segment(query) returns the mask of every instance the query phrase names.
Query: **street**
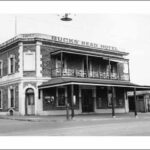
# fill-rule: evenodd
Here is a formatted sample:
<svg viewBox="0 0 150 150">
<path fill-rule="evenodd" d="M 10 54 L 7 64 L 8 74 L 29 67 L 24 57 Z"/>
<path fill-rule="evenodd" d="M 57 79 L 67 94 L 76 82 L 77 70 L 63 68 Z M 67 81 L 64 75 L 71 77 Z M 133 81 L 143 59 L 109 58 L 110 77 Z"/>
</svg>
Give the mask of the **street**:
<svg viewBox="0 0 150 150">
<path fill-rule="evenodd" d="M 149 136 L 150 134 L 150 119 L 149 114 L 145 116 L 140 116 L 139 118 L 131 117 L 124 117 L 124 116 L 116 118 L 105 118 L 99 119 L 99 116 L 87 117 L 80 117 L 80 119 L 76 119 L 67 121 L 67 120 L 48 121 L 43 119 L 42 121 L 29 121 L 21 120 L 23 121 L 18 120 L 2 119 L 0 119 L 0 135 L 3 136 Z"/>
</svg>

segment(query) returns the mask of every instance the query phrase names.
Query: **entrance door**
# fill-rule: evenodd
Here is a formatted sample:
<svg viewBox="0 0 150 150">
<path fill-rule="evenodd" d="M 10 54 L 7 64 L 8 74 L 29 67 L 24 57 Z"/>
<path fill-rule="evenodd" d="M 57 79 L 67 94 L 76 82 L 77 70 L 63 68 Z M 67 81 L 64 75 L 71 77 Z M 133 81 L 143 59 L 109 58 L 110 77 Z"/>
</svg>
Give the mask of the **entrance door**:
<svg viewBox="0 0 150 150">
<path fill-rule="evenodd" d="M 82 93 L 81 91 L 82 95 L 82 112 L 94 112 L 94 101 L 92 95 L 92 89 L 82 89 Z"/>
<path fill-rule="evenodd" d="M 35 113 L 35 103 L 34 100 L 35 102 L 34 97 L 34 93 L 33 89 L 30 88 L 26 90 L 26 115 L 34 115 Z"/>
<path fill-rule="evenodd" d="M 135 111 L 135 110 L 134 97 L 130 97 L 128 98 L 129 100 L 129 111 L 131 112 Z"/>
</svg>

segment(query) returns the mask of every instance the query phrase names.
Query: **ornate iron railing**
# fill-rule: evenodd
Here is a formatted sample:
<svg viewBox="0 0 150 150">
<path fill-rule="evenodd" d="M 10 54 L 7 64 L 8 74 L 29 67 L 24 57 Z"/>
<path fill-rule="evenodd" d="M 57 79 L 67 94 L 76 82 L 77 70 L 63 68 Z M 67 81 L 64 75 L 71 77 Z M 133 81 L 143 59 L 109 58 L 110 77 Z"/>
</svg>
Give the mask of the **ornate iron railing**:
<svg viewBox="0 0 150 150">
<path fill-rule="evenodd" d="M 112 73 L 105 72 L 91 71 L 88 72 L 80 69 L 68 69 L 54 68 L 56 69 L 52 69 L 51 72 L 51 76 L 52 78 L 59 77 L 71 77 L 86 78 L 93 78 L 102 79 L 117 80 L 122 80 L 129 81 L 129 75 L 128 73 L 124 74 L 126 73 L 122 74 Z"/>
</svg>

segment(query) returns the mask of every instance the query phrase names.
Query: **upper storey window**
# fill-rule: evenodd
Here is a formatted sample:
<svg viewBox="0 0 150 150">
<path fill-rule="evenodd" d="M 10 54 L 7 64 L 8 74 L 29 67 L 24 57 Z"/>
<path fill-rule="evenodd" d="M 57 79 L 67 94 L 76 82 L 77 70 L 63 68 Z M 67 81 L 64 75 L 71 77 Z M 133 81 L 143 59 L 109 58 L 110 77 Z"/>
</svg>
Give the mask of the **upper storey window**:
<svg viewBox="0 0 150 150">
<path fill-rule="evenodd" d="M 15 57 L 16 56 L 12 55 L 9 57 L 8 64 L 8 68 L 9 70 L 8 69 L 9 74 L 11 74 L 15 73 Z"/>
</svg>

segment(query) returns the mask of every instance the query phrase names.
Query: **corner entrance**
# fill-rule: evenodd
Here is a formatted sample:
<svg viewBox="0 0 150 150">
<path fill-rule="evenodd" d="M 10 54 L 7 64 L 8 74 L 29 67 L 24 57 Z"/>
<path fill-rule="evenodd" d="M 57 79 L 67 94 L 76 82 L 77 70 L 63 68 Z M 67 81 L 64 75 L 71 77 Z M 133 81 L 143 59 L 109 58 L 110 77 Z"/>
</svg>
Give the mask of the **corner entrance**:
<svg viewBox="0 0 150 150">
<path fill-rule="evenodd" d="M 92 95 L 92 89 L 83 89 L 81 90 L 82 102 L 82 112 L 94 112 L 94 101 Z"/>
<path fill-rule="evenodd" d="M 28 88 L 26 91 L 25 96 L 25 114 L 28 115 L 34 115 L 35 113 L 35 103 L 34 94 L 34 90 L 32 88 Z"/>
</svg>

